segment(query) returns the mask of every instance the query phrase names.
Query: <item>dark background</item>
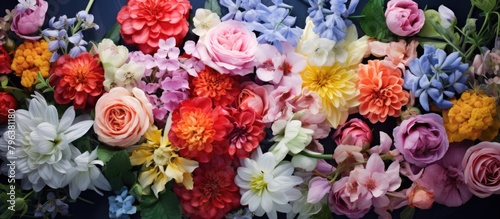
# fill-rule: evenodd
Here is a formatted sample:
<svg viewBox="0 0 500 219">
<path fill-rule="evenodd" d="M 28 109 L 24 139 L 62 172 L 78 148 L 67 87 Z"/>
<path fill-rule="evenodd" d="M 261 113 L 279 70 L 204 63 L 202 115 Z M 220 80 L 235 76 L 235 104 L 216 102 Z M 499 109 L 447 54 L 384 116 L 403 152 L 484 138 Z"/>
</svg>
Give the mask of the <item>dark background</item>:
<svg viewBox="0 0 500 219">
<path fill-rule="evenodd" d="M 500 219 L 500 195 L 495 195 L 488 198 L 482 199 L 474 197 L 464 205 L 459 207 L 451 208 L 436 204 L 429 210 L 417 210 L 414 217 L 419 219 L 446 218 L 464 219 L 469 218 L 483 218 Z M 92 30 L 84 32 L 86 41 L 88 41 L 102 38 L 108 29 L 112 27 L 116 21 L 116 15 L 120 8 L 125 4 L 126 0 L 96 0 L 90 12 L 95 17 L 95 21 L 101 28 L 96 31 Z M 82 192 L 81 197 L 94 202 L 94 205 L 79 201 L 77 204 L 70 202 L 70 212 L 73 218 L 80 218 L 84 219 L 93 218 L 108 218 L 108 207 L 107 196 L 113 193 L 106 193 L 105 196 L 100 196 L 93 191 Z M 46 17 L 59 16 L 66 14 L 69 17 L 74 17 L 78 11 L 85 9 L 88 1 L 84 0 L 47 0 L 49 7 Z M 445 5 L 455 12 L 458 18 L 459 24 L 464 24 L 466 16 L 470 8 L 470 2 L 467 0 L 416 0 L 419 4 L 420 9 L 426 8 L 437 9 L 441 4 Z M 284 2 L 295 7 L 291 15 L 297 17 L 297 25 L 303 27 L 306 15 L 307 4 L 300 0 L 284 0 Z M 17 4 L 17 0 L 0 0 L 0 16 L 4 16 L 4 9 L 11 9 Z M 391 133 L 392 128 L 397 124 L 389 122 L 382 126 L 374 127 L 374 134 L 381 130 L 387 130 L 386 132 Z M 203 7 L 204 0 L 190 0 L 193 7 L 192 14 L 198 8 Z M 358 15 L 368 0 L 360 0 L 356 13 Z M 371 212 L 364 218 L 377 218 L 376 214 Z M 400 209 L 393 214 L 393 218 L 399 218 Z M 342 216 L 335 216 L 335 218 L 346 218 Z M 263 0 L 263 2 L 272 2 L 269 0 Z M 134 218 L 139 218 L 137 214 Z"/>
</svg>

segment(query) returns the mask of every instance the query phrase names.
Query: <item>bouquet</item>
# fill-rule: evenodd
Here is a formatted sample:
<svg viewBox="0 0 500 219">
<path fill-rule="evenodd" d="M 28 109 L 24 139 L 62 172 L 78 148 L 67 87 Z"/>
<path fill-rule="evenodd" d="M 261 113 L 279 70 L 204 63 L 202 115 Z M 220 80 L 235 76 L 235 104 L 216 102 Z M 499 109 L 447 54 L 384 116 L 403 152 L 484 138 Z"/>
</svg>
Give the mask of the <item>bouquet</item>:
<svg viewBox="0 0 500 219">
<path fill-rule="evenodd" d="M 108 198 L 109 218 L 129 218 L 132 214 L 145 218 L 201 218 L 205 219 L 266 217 L 271 218 L 332 218 L 332 214 L 361 219 L 371 211 L 381 218 L 392 218 L 394 210 L 402 209 L 400 218 L 412 218 L 416 209 L 430 209 L 434 203 L 452 207 L 462 206 L 474 196 L 484 198 L 500 193 L 499 95 L 500 91 L 500 3 L 495 0 L 472 0 L 467 20 L 458 20 L 453 11 L 444 5 L 430 9 L 412 0 L 368 0 L 362 7 L 359 0 L 303 0 L 308 10 L 303 12 L 282 0 L 206 0 L 203 8 L 194 9 L 189 0 L 128 0 L 116 16 L 116 23 L 103 38 L 91 41 L 84 35 L 100 28 L 90 11 L 95 0 L 89 0 L 87 7 L 76 14 L 48 16 L 49 3 L 44 0 L 18 0 L 18 4 L 0 19 L 0 106 L 2 175 L 0 218 L 22 217 L 49 218 L 70 214 L 69 203 L 83 201 L 82 192 L 94 192 Z M 305 26 L 296 25 L 295 9 L 307 15 Z"/>
</svg>

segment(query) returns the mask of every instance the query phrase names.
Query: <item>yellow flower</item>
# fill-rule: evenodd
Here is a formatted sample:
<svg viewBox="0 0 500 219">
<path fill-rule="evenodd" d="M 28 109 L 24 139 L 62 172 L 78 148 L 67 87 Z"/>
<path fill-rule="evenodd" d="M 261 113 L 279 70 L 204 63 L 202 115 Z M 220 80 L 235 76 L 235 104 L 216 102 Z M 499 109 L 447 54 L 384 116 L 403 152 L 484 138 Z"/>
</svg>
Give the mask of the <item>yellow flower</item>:
<svg viewBox="0 0 500 219">
<path fill-rule="evenodd" d="M 358 80 L 356 72 L 353 68 L 347 68 L 337 62 L 332 66 L 314 66 L 308 64 L 304 71 L 300 72 L 303 80 L 303 87 L 318 94 L 322 101 L 322 112 L 326 114 L 329 125 L 334 128 L 346 121 L 349 114 L 349 108 L 358 106 L 359 104 L 357 97 L 359 93 L 356 86 Z"/>
<path fill-rule="evenodd" d="M 50 65 L 49 61 L 52 55 L 48 47 L 48 43 L 42 39 L 42 40 L 31 42 L 33 41 L 26 41 L 19 46 L 16 50 L 14 55 L 14 59 L 11 66 L 12 69 L 18 77 L 21 77 L 21 84 L 25 87 L 31 87 L 35 81 L 37 76 L 38 72 L 46 79 L 49 75 Z"/>
<path fill-rule="evenodd" d="M 452 100 L 454 106 L 447 110 L 443 111 L 444 125 L 450 142 L 460 142 L 466 139 L 470 140 L 474 140 L 478 139 L 484 141 L 490 141 L 497 137 L 500 126 L 500 121 L 497 115 L 497 106 L 494 98 L 489 96 L 481 92 L 465 91 L 458 100 Z"/>
<path fill-rule="evenodd" d="M 148 141 L 138 146 L 132 153 L 130 158 L 132 165 L 144 165 L 139 176 L 139 182 L 142 188 L 144 189 L 150 186 L 154 194 L 158 197 L 158 193 L 164 190 L 166 183 L 173 179 L 178 183 L 182 183 L 187 189 L 193 189 L 193 179 L 191 174 L 198 166 L 198 162 L 184 158 L 179 156 L 176 149 L 172 148 L 167 136 L 168 131 L 162 136 L 162 130 L 158 130 L 157 126 L 151 126 L 145 134 L 144 136 Z"/>
</svg>

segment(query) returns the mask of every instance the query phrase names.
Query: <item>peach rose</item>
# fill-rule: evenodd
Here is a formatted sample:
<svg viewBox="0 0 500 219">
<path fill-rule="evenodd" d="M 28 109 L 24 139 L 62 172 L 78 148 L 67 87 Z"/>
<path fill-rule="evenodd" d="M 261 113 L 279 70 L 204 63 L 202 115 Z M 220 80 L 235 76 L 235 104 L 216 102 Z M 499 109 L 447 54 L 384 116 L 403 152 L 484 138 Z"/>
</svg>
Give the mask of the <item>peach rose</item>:
<svg viewBox="0 0 500 219">
<path fill-rule="evenodd" d="M 135 144 L 153 123 L 152 106 L 145 95 L 143 91 L 137 88 L 133 88 L 131 92 L 122 87 L 115 87 L 101 97 L 96 104 L 94 130 L 98 136 L 99 141 L 103 142 L 111 146 L 126 147 Z"/>
</svg>

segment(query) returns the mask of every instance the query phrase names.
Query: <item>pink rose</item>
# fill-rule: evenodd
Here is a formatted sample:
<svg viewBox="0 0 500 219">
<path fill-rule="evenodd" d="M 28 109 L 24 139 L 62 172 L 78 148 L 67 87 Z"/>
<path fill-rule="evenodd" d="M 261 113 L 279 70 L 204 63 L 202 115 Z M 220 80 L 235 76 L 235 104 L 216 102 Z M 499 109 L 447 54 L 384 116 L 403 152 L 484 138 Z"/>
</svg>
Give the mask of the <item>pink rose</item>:
<svg viewBox="0 0 500 219">
<path fill-rule="evenodd" d="M 263 117 L 267 113 L 269 106 L 268 92 L 265 88 L 258 85 L 252 82 L 245 86 L 241 91 L 237 99 L 237 103 L 239 108 L 244 109 L 250 108 L 254 110 L 258 114 Z"/>
<path fill-rule="evenodd" d="M 373 136 L 371 130 L 368 126 L 362 119 L 355 118 L 340 126 L 335 132 L 332 137 L 335 142 L 338 145 L 342 144 L 347 145 L 354 145 L 359 146 L 363 148 L 368 148 L 373 140 Z M 349 134 L 351 136 L 348 138 Z"/>
<path fill-rule="evenodd" d="M 350 218 L 361 218 L 366 215 L 369 211 L 372 203 L 370 199 L 362 198 L 357 199 L 356 201 L 352 202 L 350 198 L 350 193 L 346 192 L 347 188 L 348 177 L 344 177 L 334 183 L 328 197 L 328 204 L 330 205 L 332 212 L 338 215 L 345 215 Z"/>
<path fill-rule="evenodd" d="M 11 28 L 16 34 L 22 38 L 29 40 L 37 40 L 41 38 L 41 36 L 27 36 L 36 32 L 43 25 L 48 7 L 48 3 L 43 0 L 36 0 L 34 5 L 27 3 L 19 3 L 13 11 L 13 18 Z"/>
<path fill-rule="evenodd" d="M 243 22 L 233 20 L 229 20 L 221 23 L 218 25 L 212 28 L 198 41 L 197 48 L 198 54 L 203 63 L 211 67 L 222 74 L 245 75 L 253 72 L 254 64 L 254 60 L 258 44 L 256 36 L 253 32 L 249 30 Z"/>
<path fill-rule="evenodd" d="M 133 88 L 131 92 L 122 87 L 115 87 L 101 97 L 96 104 L 94 130 L 98 136 L 99 140 L 111 146 L 126 147 L 130 146 L 136 143 L 146 131 L 153 123 L 152 106 L 145 95 L 143 91 L 137 88 Z"/>
<path fill-rule="evenodd" d="M 481 198 L 487 197 L 493 194 L 500 194 L 500 143 L 494 142 L 481 142 L 478 144 L 471 147 L 466 151 L 462 164 L 464 171 L 464 176 L 465 182 L 468 186 L 470 191 L 475 195 Z"/>
<path fill-rule="evenodd" d="M 425 18 L 423 10 L 418 9 L 418 4 L 411 0 L 390 0 L 388 3 L 386 11 L 385 10 L 386 23 L 390 31 L 397 35 L 402 36 L 411 36 L 416 34 L 420 31 L 424 24 Z"/>
</svg>

